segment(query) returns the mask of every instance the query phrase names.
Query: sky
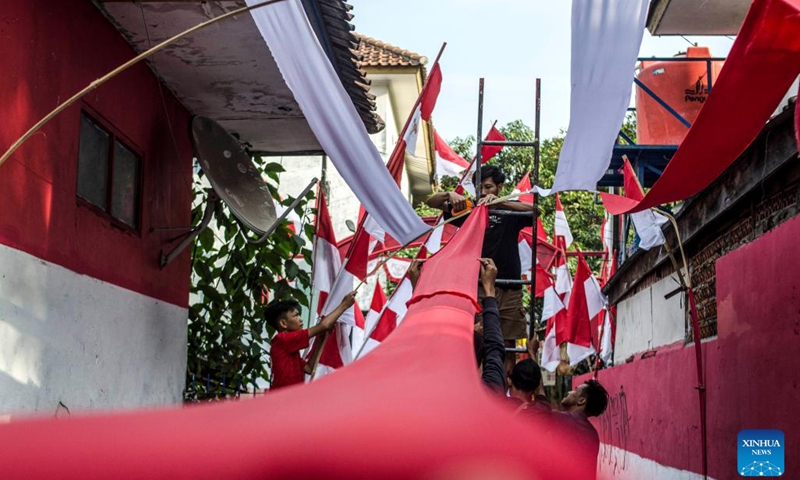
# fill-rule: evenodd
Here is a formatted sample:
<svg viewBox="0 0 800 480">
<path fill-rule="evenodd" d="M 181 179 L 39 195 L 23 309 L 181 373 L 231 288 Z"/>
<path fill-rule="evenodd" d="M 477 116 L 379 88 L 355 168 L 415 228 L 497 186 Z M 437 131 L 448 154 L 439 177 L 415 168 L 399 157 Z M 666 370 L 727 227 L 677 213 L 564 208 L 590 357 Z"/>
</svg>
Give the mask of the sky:
<svg viewBox="0 0 800 480">
<path fill-rule="evenodd" d="M 448 42 L 442 58 L 443 87 L 432 118 L 437 130 L 446 140 L 477 134 L 478 80 L 485 77 L 484 126 L 496 119 L 500 126 L 519 118 L 532 127 L 534 123 L 534 100 L 535 78 L 542 78 L 542 102 L 541 125 L 543 139 L 551 137 L 568 127 L 570 88 L 570 33 L 571 1 L 562 0 L 347 0 L 353 7 L 353 22 L 357 32 L 428 57 L 430 66 L 443 42 Z M 671 56 L 686 49 L 690 43 L 682 37 L 653 37 L 646 30 L 639 56 Z M 686 37 L 693 43 L 710 47 L 712 56 L 726 56 L 733 42 L 731 37 Z"/>
</svg>

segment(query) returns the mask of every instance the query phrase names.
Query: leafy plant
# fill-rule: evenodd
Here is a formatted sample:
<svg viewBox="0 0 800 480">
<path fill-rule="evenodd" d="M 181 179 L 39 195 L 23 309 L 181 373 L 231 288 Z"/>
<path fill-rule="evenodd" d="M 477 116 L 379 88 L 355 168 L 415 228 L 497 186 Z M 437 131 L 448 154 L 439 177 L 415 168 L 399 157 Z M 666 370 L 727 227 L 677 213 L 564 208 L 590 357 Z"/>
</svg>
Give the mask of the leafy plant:
<svg viewBox="0 0 800 480">
<path fill-rule="evenodd" d="M 266 301 L 278 298 L 294 298 L 308 309 L 309 302 L 306 294 L 311 282 L 310 270 L 302 264 L 310 265 L 313 227 L 306 222 L 304 231 L 293 234 L 286 221 L 261 245 L 248 243 L 245 236 L 256 237 L 235 219 L 223 202 L 218 202 L 210 226 L 196 239 L 192 253 L 192 279 L 188 325 L 188 354 L 186 400 L 229 396 L 256 384 L 260 380 L 268 380 L 268 338 L 273 333 L 263 317 Z M 193 224 L 198 224 L 204 212 L 208 186 L 200 170 L 194 181 L 195 205 L 193 209 Z M 277 184 L 283 167 L 276 163 L 267 163 L 257 157 L 253 160 L 266 178 L 272 197 L 278 199 Z M 305 216 L 308 198 L 296 206 L 296 214 Z M 280 203 L 287 206 L 295 199 L 289 196 Z"/>
</svg>

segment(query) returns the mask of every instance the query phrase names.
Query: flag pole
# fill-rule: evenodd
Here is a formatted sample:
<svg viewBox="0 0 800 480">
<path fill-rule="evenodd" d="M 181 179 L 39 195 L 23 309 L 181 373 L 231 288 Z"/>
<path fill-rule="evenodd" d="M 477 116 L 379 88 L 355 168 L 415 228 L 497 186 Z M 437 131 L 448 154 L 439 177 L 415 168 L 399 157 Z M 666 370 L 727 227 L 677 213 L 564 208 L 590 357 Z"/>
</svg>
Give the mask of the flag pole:
<svg viewBox="0 0 800 480">
<path fill-rule="evenodd" d="M 400 155 L 399 149 L 401 141 L 405 136 L 407 130 L 411 123 L 414 113 L 424 97 L 430 84 L 426 82 L 417 98 L 405 123 L 399 134 L 397 142 L 389 158 L 389 162 L 400 161 L 396 159 L 403 159 L 405 155 Z M 345 257 L 348 258 L 352 255 L 358 235 L 362 232 L 367 213 L 366 211 L 359 221 L 358 225 L 354 233 L 352 242 Z M 442 55 L 448 43 L 444 41 L 432 65 L 431 71 L 437 66 Z M 394 165 L 387 164 L 387 169 L 392 172 Z"/>
<path fill-rule="evenodd" d="M 530 324 L 529 327 L 529 341 L 533 339 L 535 335 L 535 306 L 537 274 L 536 269 L 536 262 L 538 255 L 538 223 L 539 215 L 538 200 L 539 194 L 533 194 L 533 212 L 532 239 L 533 249 L 531 261 L 531 290 L 532 294 L 530 298 L 529 305 Z M 535 117 L 534 134 L 536 143 L 534 151 L 533 180 L 531 187 L 538 186 L 540 158 L 540 124 L 541 102 L 541 78 L 536 78 L 535 87 Z"/>
<path fill-rule="evenodd" d="M 246 6 L 232 11 L 197 25 L 174 36 L 129 60 L 105 75 L 93 81 L 86 87 L 58 106 L 34 125 L 11 145 L 7 151 L 0 158 L 0 166 L 26 141 L 42 127 L 56 116 L 83 96 L 129 68 L 183 38 L 197 31 L 227 18 L 259 8 L 277 3 L 284 0 L 269 0 L 250 6 Z"/>
</svg>

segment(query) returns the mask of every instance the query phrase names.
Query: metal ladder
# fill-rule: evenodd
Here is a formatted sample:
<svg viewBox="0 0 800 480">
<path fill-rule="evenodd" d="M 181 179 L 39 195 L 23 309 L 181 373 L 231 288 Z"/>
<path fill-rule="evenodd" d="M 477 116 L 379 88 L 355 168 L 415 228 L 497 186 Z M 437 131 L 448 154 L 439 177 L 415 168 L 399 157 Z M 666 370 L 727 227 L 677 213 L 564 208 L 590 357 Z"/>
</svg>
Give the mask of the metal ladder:
<svg viewBox="0 0 800 480">
<path fill-rule="evenodd" d="M 481 176 L 482 150 L 483 146 L 519 147 L 526 148 L 534 148 L 534 161 L 531 182 L 534 186 L 538 184 L 540 157 L 540 125 L 541 103 L 541 79 L 537 78 L 535 82 L 535 108 L 534 141 L 530 142 L 518 141 L 484 141 L 483 130 L 484 78 L 479 78 L 477 133 L 477 148 L 475 160 L 476 168 L 475 177 L 478 183 L 475 187 L 476 195 L 476 205 L 481 196 Z M 530 280 L 514 279 L 496 279 L 495 284 L 500 285 L 531 285 L 531 299 L 529 307 L 529 327 L 528 340 L 534 337 L 536 324 L 534 304 L 535 296 L 536 266 L 537 247 L 536 243 L 538 224 L 536 220 L 538 213 L 538 196 L 534 195 L 533 204 L 534 208 L 533 212 L 524 212 L 505 210 L 494 210 L 493 214 L 512 216 L 529 216 L 533 217 L 532 226 L 532 242 L 533 240 Z M 526 353 L 527 349 L 518 347 L 506 347 L 506 352 Z"/>
</svg>

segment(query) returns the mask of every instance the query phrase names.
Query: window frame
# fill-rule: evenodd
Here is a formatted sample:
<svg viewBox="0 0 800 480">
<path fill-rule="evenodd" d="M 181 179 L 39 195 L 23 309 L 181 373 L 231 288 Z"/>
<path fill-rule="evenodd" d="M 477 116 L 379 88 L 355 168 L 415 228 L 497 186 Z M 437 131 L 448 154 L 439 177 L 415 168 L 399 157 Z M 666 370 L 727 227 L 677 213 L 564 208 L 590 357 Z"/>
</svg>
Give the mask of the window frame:
<svg viewBox="0 0 800 480">
<path fill-rule="evenodd" d="M 114 227 L 137 236 L 141 237 L 142 225 L 142 216 L 144 192 L 144 168 L 145 156 L 143 151 L 117 128 L 94 109 L 84 103 L 78 118 L 78 149 L 76 167 L 76 199 L 79 206 L 86 208 L 107 221 Z M 109 135 L 109 145 L 106 153 L 107 171 L 105 180 L 106 184 L 105 208 L 96 205 L 81 195 L 79 189 L 80 178 L 77 174 L 81 160 L 80 154 L 81 124 L 84 116 L 98 128 Z M 136 170 L 136 184 L 137 198 L 135 203 L 134 226 L 128 224 L 112 214 L 114 170 L 116 150 L 115 146 L 117 142 L 139 158 Z"/>
</svg>

